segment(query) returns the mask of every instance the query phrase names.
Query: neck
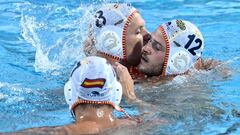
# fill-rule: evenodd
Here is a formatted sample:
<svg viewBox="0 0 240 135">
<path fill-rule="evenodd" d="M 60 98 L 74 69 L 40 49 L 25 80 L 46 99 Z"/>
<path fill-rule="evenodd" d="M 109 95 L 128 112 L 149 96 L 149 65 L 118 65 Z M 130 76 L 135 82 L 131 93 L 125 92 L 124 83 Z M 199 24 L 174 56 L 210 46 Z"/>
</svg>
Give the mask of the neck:
<svg viewBox="0 0 240 135">
<path fill-rule="evenodd" d="M 90 105 L 91 106 L 83 107 L 80 105 L 76 107 L 74 111 L 75 111 L 76 121 L 77 122 L 89 121 L 93 121 L 99 123 L 109 123 L 114 121 L 114 119 L 112 115 L 113 108 L 108 106 L 109 105 L 102 105 L 98 107 L 94 107 Z"/>
</svg>

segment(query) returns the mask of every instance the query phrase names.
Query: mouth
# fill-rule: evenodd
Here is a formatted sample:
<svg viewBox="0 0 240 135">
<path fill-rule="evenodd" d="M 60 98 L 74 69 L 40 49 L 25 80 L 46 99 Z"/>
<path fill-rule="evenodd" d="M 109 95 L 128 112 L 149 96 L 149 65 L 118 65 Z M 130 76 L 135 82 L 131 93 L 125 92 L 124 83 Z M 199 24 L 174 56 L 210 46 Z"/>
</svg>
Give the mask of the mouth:
<svg viewBox="0 0 240 135">
<path fill-rule="evenodd" d="M 141 60 L 142 60 L 147 63 L 148 63 L 149 60 L 147 56 L 143 54 L 141 58 Z"/>
</svg>

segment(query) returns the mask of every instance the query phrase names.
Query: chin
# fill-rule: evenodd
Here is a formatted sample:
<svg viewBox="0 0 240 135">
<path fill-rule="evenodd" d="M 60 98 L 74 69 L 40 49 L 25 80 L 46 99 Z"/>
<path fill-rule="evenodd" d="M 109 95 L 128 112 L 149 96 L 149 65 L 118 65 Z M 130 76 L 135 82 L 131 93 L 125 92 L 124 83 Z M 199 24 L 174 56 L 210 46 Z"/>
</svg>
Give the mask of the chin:
<svg viewBox="0 0 240 135">
<path fill-rule="evenodd" d="M 141 62 L 138 66 L 138 70 L 142 73 L 146 74 L 148 70 Z"/>
<path fill-rule="evenodd" d="M 158 76 L 162 73 L 161 72 L 159 69 L 155 68 L 153 68 L 155 69 L 151 68 L 155 66 L 148 66 L 148 67 L 143 65 L 143 64 L 140 63 L 138 67 L 139 71 L 144 74 L 150 77 L 153 76 Z"/>
<path fill-rule="evenodd" d="M 128 65 L 133 66 L 138 66 L 140 64 L 141 60 L 141 56 L 134 55 L 130 55 L 132 56 L 127 57 L 126 61 Z"/>
<path fill-rule="evenodd" d="M 128 65 L 135 66 L 137 66 L 141 61 L 141 54 L 142 56 L 141 52 L 142 48 L 142 44 L 139 40 L 139 42 L 135 44 L 132 52 L 129 52 L 129 54 L 126 59 Z"/>
<path fill-rule="evenodd" d="M 140 51 L 137 52 L 136 50 L 135 52 L 128 56 L 127 55 L 126 61 L 128 65 L 133 66 L 138 66 L 140 64 L 141 60 L 141 55 Z"/>
</svg>

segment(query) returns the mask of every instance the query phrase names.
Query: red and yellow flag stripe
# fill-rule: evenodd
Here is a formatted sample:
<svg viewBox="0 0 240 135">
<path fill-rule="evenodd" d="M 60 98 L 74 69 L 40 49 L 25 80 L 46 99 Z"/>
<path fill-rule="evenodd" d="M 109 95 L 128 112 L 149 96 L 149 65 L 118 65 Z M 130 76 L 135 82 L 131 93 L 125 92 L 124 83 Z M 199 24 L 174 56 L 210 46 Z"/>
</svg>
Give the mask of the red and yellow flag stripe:
<svg viewBox="0 0 240 135">
<path fill-rule="evenodd" d="M 81 85 L 82 87 L 87 88 L 92 88 L 96 87 L 103 88 L 104 85 L 106 81 L 104 78 L 91 79 L 85 78 L 82 84 Z"/>
</svg>

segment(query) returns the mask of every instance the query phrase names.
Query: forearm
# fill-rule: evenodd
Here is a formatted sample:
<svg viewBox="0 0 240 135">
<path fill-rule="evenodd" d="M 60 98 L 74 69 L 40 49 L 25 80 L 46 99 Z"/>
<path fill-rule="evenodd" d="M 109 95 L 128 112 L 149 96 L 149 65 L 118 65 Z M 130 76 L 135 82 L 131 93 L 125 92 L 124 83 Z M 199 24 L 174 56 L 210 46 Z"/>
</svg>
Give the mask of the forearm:
<svg viewBox="0 0 240 135">
<path fill-rule="evenodd" d="M 128 100 L 135 100 L 136 98 L 135 92 L 134 89 L 134 82 L 129 73 L 127 68 L 119 63 L 116 62 L 114 66 L 113 64 L 113 66 L 118 76 L 119 80 L 120 84 L 121 83 L 123 91 L 123 94 L 127 101 Z"/>
<path fill-rule="evenodd" d="M 6 133 L 6 135 L 65 135 L 69 134 L 66 128 L 67 127 L 40 127 L 38 128 L 34 128 L 26 129 L 21 131 L 9 133 Z"/>
<path fill-rule="evenodd" d="M 129 85 L 129 83 L 127 86 L 125 82 L 120 80 L 121 85 L 122 83 L 123 90 L 123 94 L 127 101 L 133 101 L 137 99 L 136 95 L 135 94 L 134 85 L 133 84 Z"/>
</svg>

